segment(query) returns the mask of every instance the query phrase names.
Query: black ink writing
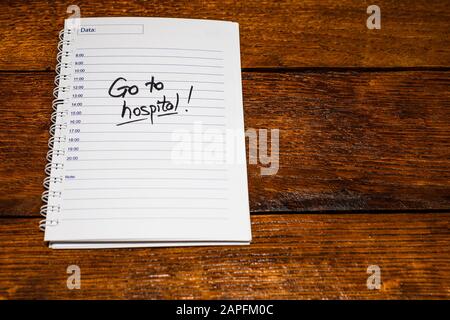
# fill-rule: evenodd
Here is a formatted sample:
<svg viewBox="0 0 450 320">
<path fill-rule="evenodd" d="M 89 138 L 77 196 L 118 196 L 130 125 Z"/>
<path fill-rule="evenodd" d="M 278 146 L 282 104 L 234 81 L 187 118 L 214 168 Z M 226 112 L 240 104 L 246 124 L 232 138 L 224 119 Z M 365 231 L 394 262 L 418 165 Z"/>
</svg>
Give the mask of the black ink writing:
<svg viewBox="0 0 450 320">
<path fill-rule="evenodd" d="M 119 77 L 114 80 L 108 90 L 109 96 L 115 98 L 123 98 L 122 108 L 120 115 L 122 120 L 127 120 L 117 124 L 117 126 L 144 121 L 149 119 L 150 124 L 154 124 L 155 117 L 161 117 L 175 115 L 179 114 L 178 109 L 180 102 L 180 95 L 178 92 L 170 99 L 164 94 L 155 101 L 150 103 L 132 106 L 126 100 L 127 95 L 130 96 L 136 96 L 139 92 L 139 86 L 136 84 L 128 84 L 127 80 L 123 77 Z M 151 76 L 150 81 L 145 82 L 144 85 L 149 88 L 149 92 L 150 94 L 156 91 L 162 91 L 166 87 L 162 81 L 157 81 L 154 76 Z M 193 86 L 190 86 L 189 93 L 187 99 L 187 104 L 191 103 L 190 102 L 193 90 Z M 186 113 L 189 109 L 185 109 Z"/>
<path fill-rule="evenodd" d="M 139 91 L 138 87 L 136 85 L 128 86 L 125 85 L 117 88 L 115 88 L 117 83 L 120 81 L 124 81 L 124 82 L 128 81 L 124 78 L 120 77 L 113 82 L 108 91 L 108 94 L 112 97 L 120 97 L 125 98 L 125 97 L 127 93 L 131 95 L 136 95 Z"/>
<path fill-rule="evenodd" d="M 131 119 L 134 117 L 149 116 L 151 124 L 155 123 L 154 122 L 154 115 L 157 115 L 158 117 L 166 115 L 174 115 L 179 113 L 177 111 L 179 103 L 179 95 L 177 92 L 176 96 L 176 100 L 173 104 L 171 101 L 167 100 L 165 94 L 162 100 L 158 100 L 155 105 L 144 105 L 133 107 L 128 106 L 126 101 L 124 99 L 121 116 L 123 120 L 123 118 Z"/>
<path fill-rule="evenodd" d="M 145 83 L 145 86 L 149 86 L 150 93 L 154 92 L 153 91 L 153 89 L 157 89 L 155 90 L 159 91 L 163 89 L 164 89 L 164 84 L 161 82 L 155 82 L 154 76 L 152 76 L 151 79 L 151 81 Z"/>
</svg>

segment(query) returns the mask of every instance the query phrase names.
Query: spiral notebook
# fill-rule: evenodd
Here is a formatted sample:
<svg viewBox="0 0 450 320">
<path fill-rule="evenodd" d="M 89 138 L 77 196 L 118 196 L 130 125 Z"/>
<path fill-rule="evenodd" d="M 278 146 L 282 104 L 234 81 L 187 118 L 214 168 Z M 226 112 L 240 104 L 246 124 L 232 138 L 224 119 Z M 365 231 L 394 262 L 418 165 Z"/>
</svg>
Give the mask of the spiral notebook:
<svg viewBox="0 0 450 320">
<path fill-rule="evenodd" d="M 186 19 L 146 18 L 84 18 L 66 20 L 59 41 L 54 95 L 51 134 L 46 171 L 44 202 L 41 212 L 45 217 L 40 226 L 50 247 L 58 249 L 248 244 L 251 239 L 246 163 L 238 24 L 232 22 Z"/>
</svg>

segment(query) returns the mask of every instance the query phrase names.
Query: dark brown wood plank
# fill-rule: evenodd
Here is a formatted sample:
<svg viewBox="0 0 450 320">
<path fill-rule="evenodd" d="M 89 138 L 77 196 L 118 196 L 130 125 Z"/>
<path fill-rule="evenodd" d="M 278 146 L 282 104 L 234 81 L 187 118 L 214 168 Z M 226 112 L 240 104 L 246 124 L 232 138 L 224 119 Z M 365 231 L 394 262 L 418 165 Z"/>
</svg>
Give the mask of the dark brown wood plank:
<svg viewBox="0 0 450 320">
<path fill-rule="evenodd" d="M 235 247 L 205 247 L 96 250 L 53 250 L 46 247 L 43 241 L 43 235 L 37 228 L 37 219 L 1 219 L 0 230 L 0 299 L 24 298 L 33 299 L 91 298 L 144 299 L 176 299 L 183 298 L 206 299 L 229 298 L 267 299 L 294 298 L 335 299 L 384 299 L 389 298 L 412 299 L 450 298 L 450 245 L 449 228 L 450 214 L 424 214 L 336 215 L 307 214 L 301 215 L 274 215 L 252 216 L 252 224 L 254 240 L 251 246 Z M 380 290 L 368 290 L 366 285 L 367 275 L 366 270 L 369 265 L 378 265 L 381 269 L 382 286 Z M 81 268 L 81 289 L 71 291 L 66 288 L 67 267 L 74 264 Z"/>
<path fill-rule="evenodd" d="M 374 3 L 370 1 L 350 0 L 267 1 L 251 0 L 244 1 L 226 0 L 211 2 L 187 0 L 179 1 L 102 1 L 102 5 L 92 1 L 82 0 L 77 2 L 81 9 L 81 17 L 105 17 L 125 16 L 199 18 L 236 21 L 240 23 L 241 37 L 242 65 L 247 68 L 262 67 L 385 67 L 450 66 L 450 1 L 413 0 L 409 1 L 380 0 L 375 3 L 381 8 L 382 25 L 381 30 L 368 30 L 366 26 L 367 6 Z M 62 28 L 67 6 L 74 3 L 70 0 L 60 1 L 38 1 L 22 0 L 3 3 L 0 13 L 0 37 L 2 41 L 0 48 L 0 70 L 45 70 L 54 68 L 58 30 Z"/>
<path fill-rule="evenodd" d="M 276 74 L 244 74 L 244 104 L 247 128 L 280 128 L 280 169 L 276 175 L 260 177 L 260 171 L 250 166 L 249 180 L 252 209 L 256 211 L 365 210 L 446 209 L 450 206 L 450 93 L 450 73 L 409 72 L 393 73 L 329 73 Z"/>
<path fill-rule="evenodd" d="M 307 73 L 295 74 L 243 73 L 245 120 L 247 128 L 280 129 L 280 168 L 275 176 L 261 176 L 259 165 L 249 165 L 249 182 L 250 204 L 252 212 L 380 210 L 416 210 L 421 209 L 442 210 L 450 208 L 450 74 L 445 72 L 389 72 L 371 73 L 345 72 Z M 53 73 L 10 74 L 4 72 L 0 77 L 0 112 L 2 119 L 0 134 L 0 215 L 36 215 L 40 206 L 46 153 L 50 118 L 53 82 Z"/>
</svg>

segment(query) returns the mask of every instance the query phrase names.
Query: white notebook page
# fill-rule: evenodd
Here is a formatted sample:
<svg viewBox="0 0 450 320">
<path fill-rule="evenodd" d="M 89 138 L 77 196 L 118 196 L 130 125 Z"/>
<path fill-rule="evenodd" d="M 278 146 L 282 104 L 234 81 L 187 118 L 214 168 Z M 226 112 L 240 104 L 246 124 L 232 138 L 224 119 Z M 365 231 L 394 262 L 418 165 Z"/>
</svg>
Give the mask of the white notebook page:
<svg viewBox="0 0 450 320">
<path fill-rule="evenodd" d="M 70 52 L 70 58 L 63 57 L 70 67 L 70 75 L 64 85 L 70 89 L 70 97 L 58 111 L 66 112 L 66 117 L 56 120 L 68 125 L 55 133 L 67 139 L 54 147 L 65 151 L 63 155 L 54 155 L 54 161 L 64 162 L 63 183 L 51 182 L 50 190 L 60 191 L 59 212 L 48 212 L 48 218 L 58 224 L 46 227 L 45 240 L 53 242 L 156 242 L 188 241 L 195 242 L 245 242 L 251 240 L 246 167 L 238 24 L 229 22 L 180 19 L 146 18 L 83 18 L 77 32 L 71 32 L 71 42 L 62 49 Z M 74 28 L 66 20 L 66 31 Z"/>
</svg>

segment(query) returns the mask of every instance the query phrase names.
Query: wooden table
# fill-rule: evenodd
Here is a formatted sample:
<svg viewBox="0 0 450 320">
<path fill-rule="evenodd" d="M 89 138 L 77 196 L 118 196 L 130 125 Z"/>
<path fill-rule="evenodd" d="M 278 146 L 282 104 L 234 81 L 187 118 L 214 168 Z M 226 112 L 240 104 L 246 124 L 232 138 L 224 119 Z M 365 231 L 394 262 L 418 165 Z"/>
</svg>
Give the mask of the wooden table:
<svg viewBox="0 0 450 320">
<path fill-rule="evenodd" d="M 381 9 L 381 30 L 368 30 L 366 9 L 373 1 L 348 0 L 262 1 L 104 1 L 77 1 L 82 17 L 111 16 L 157 16 L 232 20 L 240 23 L 245 117 L 246 128 L 280 129 L 280 169 L 275 176 L 260 176 L 260 165 L 248 165 L 248 177 L 254 241 L 250 246 L 58 251 L 47 249 L 38 226 L 51 107 L 58 30 L 62 28 L 67 6 L 76 1 L 23 1 L 3 1 L 0 6 L 0 118 L 0 299 L 27 298 L 186 298 L 327 299 L 450 298 L 450 1 L 413 0 L 409 1 L 380 0 L 375 2 Z M 74 263 L 82 269 L 82 290 L 68 290 L 66 268 Z M 366 285 L 368 265 L 378 265 L 381 269 L 381 290 L 369 290 Z"/>
</svg>

